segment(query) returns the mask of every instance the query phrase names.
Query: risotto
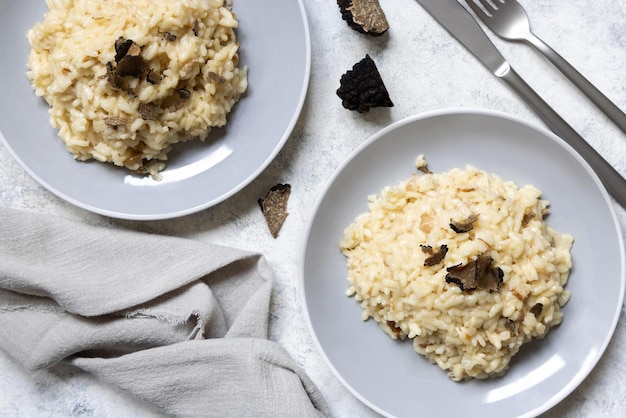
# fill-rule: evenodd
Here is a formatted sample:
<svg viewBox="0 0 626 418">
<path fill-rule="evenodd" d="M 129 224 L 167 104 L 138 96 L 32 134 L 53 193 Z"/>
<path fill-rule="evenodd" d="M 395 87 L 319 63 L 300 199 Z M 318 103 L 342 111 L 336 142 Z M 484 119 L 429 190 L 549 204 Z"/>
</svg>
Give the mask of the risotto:
<svg viewBox="0 0 626 418">
<path fill-rule="evenodd" d="M 569 299 L 569 292 L 564 289 L 571 267 L 572 236 L 554 231 L 543 220 L 549 203 L 541 198 L 541 192 L 530 184 L 522 187 L 470 166 L 438 174 L 428 172 L 421 155 L 418 162 L 424 174 L 417 174 L 393 187 L 385 187 L 380 194 L 369 198 L 369 212 L 360 215 L 345 230 L 340 248 L 347 259 L 349 288 L 347 293 L 360 303 L 363 319 L 373 318 L 392 339 L 413 339 L 414 350 L 442 369 L 455 381 L 476 378 L 482 379 L 502 375 L 521 345 L 535 338 L 542 339 L 550 328 L 560 323 L 563 316 L 561 308 Z"/>
<path fill-rule="evenodd" d="M 50 120 L 69 150 L 77 160 L 93 159 L 126 167 L 132 171 L 155 173 L 162 170 L 172 145 L 196 137 L 204 141 L 211 128 L 225 125 L 227 115 L 247 88 L 247 68 L 239 68 L 238 45 L 235 33 L 239 23 L 231 9 L 231 0 L 195 0 L 173 1 L 143 0 L 47 0 L 48 9 L 43 19 L 27 33 L 31 48 L 27 75 L 37 95 L 43 97 L 50 106 Z"/>
</svg>

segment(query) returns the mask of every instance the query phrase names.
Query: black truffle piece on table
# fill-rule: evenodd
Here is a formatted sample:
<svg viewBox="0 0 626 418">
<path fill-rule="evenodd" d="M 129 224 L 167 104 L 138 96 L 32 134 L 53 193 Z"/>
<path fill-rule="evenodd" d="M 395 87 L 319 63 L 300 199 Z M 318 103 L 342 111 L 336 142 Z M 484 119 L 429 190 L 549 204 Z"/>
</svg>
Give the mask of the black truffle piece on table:
<svg viewBox="0 0 626 418">
<path fill-rule="evenodd" d="M 389 30 L 389 25 L 383 10 L 377 0 L 337 0 L 343 19 L 347 22 L 349 26 L 358 32 L 372 36 L 380 36 Z"/>
<path fill-rule="evenodd" d="M 270 188 L 270 189 L 263 198 L 258 199 L 258 202 L 271 234 L 275 238 L 277 238 L 279 231 L 288 215 L 287 206 L 291 191 L 291 184 L 280 184 L 280 183 Z"/>
<path fill-rule="evenodd" d="M 367 112 L 373 107 L 393 107 L 394 105 L 390 98 L 387 90 L 376 66 L 374 62 L 367 54 L 365 58 L 357 63 L 340 78 L 340 86 L 336 93 L 342 100 L 343 107 L 350 110 L 356 110 L 361 113 Z"/>
</svg>

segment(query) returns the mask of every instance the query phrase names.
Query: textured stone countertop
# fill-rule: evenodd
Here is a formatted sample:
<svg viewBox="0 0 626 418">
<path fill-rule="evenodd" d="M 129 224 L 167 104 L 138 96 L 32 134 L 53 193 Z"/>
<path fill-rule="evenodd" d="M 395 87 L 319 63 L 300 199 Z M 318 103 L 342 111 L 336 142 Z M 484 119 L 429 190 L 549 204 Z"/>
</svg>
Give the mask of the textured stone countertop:
<svg viewBox="0 0 626 418">
<path fill-rule="evenodd" d="M 0 204 L 13 207 L 62 215 L 104 225 L 187 237 L 264 253 L 275 273 L 276 283 L 272 309 L 271 338 L 283 345 L 317 384 L 337 417 L 372 417 L 379 416 L 347 391 L 326 365 L 315 346 L 306 326 L 297 287 L 299 259 L 306 225 L 313 206 L 331 175 L 348 154 L 370 136 L 391 123 L 422 112 L 448 108 L 475 108 L 502 111 L 542 127 L 540 120 L 512 93 L 437 25 L 414 0 L 380 0 L 392 29 L 381 38 L 370 38 L 350 29 L 342 19 L 335 0 L 304 0 L 311 34 L 312 66 L 308 96 L 300 118 L 289 140 L 270 166 L 252 183 L 230 199 L 210 209 L 179 219 L 149 222 L 113 220 L 84 211 L 56 197 L 31 178 L 13 159 L 5 147 L 0 146 Z M 535 31 L 620 107 L 626 110 L 626 2 L 602 0 L 554 0 L 550 2 L 523 0 Z M 26 372 L 0 352 L 0 416 L 100 417 L 119 416 L 152 416 L 145 406 L 67 366 L 59 366 L 50 371 Z M 626 176 L 626 137 L 551 66 L 526 45 L 505 42 L 489 35 L 523 77 L 622 174 Z M 545 417 L 626 417 L 626 318 L 622 315 L 613 338 L 601 360 L 586 380 L 563 401 L 546 413 Z M 389 109 L 374 109 L 365 115 L 345 110 L 335 93 L 341 75 L 367 53 L 375 60 L 395 106 Z M 277 240 L 268 234 L 256 200 L 277 182 L 290 182 L 293 187 L 289 208 L 290 214 Z M 626 233 L 626 212 L 615 203 L 622 233 Z"/>
</svg>

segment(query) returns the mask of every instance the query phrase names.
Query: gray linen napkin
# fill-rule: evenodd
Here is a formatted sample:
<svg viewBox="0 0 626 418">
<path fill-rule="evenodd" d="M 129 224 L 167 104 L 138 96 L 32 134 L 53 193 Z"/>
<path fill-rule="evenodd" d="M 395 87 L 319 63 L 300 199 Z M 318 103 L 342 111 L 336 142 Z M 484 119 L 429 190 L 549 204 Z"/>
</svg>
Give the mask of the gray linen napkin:
<svg viewBox="0 0 626 418">
<path fill-rule="evenodd" d="M 272 274 L 261 255 L 190 240 L 89 225 L 57 217 L 0 207 L 0 348 L 25 367 L 32 370 L 52 367 L 62 361 L 89 372 L 169 414 L 178 416 L 261 417 L 316 417 L 329 415 L 327 406 L 313 383 L 282 347 L 268 340 L 269 305 L 272 288 Z"/>
</svg>

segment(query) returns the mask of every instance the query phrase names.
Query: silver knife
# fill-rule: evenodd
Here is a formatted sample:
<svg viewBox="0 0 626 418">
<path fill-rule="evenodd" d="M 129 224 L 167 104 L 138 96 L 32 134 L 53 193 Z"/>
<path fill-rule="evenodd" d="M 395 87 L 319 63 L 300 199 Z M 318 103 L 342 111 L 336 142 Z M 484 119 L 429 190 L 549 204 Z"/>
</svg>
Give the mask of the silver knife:
<svg viewBox="0 0 626 418">
<path fill-rule="evenodd" d="M 420 5 L 452 35 L 475 56 L 488 69 L 501 81 L 522 98 L 532 111 L 536 113 L 553 132 L 559 136 L 580 154 L 594 170 L 607 190 L 622 207 L 626 208 L 626 180 L 566 122 L 520 77 L 493 44 L 467 10 L 455 0 L 417 0 Z"/>
</svg>

